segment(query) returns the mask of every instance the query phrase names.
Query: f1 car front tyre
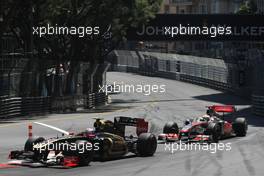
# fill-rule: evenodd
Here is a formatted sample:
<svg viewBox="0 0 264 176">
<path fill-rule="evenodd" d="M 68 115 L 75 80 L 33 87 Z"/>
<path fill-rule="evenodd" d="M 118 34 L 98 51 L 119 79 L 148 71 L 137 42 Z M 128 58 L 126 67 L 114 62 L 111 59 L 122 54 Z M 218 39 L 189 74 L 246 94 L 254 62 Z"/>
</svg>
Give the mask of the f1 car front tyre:
<svg viewBox="0 0 264 176">
<path fill-rule="evenodd" d="M 41 143 L 45 141 L 46 140 L 42 137 L 31 137 L 33 138 L 29 138 L 26 142 L 24 146 L 24 151 L 29 153 L 33 153 L 32 158 L 35 161 L 37 161 L 41 159 L 45 155 L 44 152 L 42 154 L 38 149 L 34 149 L 33 146 L 39 143 Z"/>
<path fill-rule="evenodd" d="M 175 122 L 169 122 L 167 123 L 166 123 L 163 129 L 163 133 L 166 134 L 172 133 L 177 134 L 179 133 L 179 129 L 177 123 Z"/>
<path fill-rule="evenodd" d="M 76 154 L 79 158 L 79 165 L 82 166 L 88 166 L 89 164 L 93 159 L 93 150 L 87 150 L 86 147 L 88 143 L 88 141 L 82 140 L 77 140 L 75 143 L 77 147 L 78 145 L 78 149 Z M 79 149 L 79 148 L 80 146 L 82 149 L 83 150 Z"/>
<path fill-rule="evenodd" d="M 28 138 L 28 139 L 25 144 L 24 146 L 24 150 L 25 152 L 34 151 L 33 146 L 38 143 L 40 143 L 46 140 L 42 137 L 31 137 L 33 138 Z"/>
<path fill-rule="evenodd" d="M 207 133 L 209 133 L 210 137 L 210 141 L 208 142 L 218 143 L 221 136 L 221 126 L 217 123 L 209 123 L 207 129 Z"/>
<path fill-rule="evenodd" d="M 137 146 L 137 152 L 139 156 L 147 157 L 148 156 L 153 156 L 156 151 L 157 147 L 157 140 L 154 134 L 148 133 L 143 133 L 138 137 Z"/>
<path fill-rule="evenodd" d="M 246 136 L 247 131 L 248 127 L 247 122 L 245 118 L 241 117 L 242 118 L 236 118 L 234 123 L 232 124 L 233 128 L 234 131 L 237 136 L 242 136 L 240 137 L 245 136 Z"/>
</svg>

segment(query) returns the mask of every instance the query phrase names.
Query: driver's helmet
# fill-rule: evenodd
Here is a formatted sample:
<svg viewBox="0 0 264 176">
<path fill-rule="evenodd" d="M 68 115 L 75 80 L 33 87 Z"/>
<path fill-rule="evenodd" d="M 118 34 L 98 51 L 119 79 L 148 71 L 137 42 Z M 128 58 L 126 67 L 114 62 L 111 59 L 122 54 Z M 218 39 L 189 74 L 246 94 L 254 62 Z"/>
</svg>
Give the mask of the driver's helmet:
<svg viewBox="0 0 264 176">
<path fill-rule="evenodd" d="M 206 114 L 211 117 L 212 116 L 215 114 L 214 110 L 210 108 L 206 111 Z"/>
<path fill-rule="evenodd" d="M 96 137 L 96 129 L 94 128 L 87 128 L 85 131 L 86 136 L 89 137 Z"/>
<path fill-rule="evenodd" d="M 188 125 L 191 124 L 191 120 L 190 119 L 186 119 L 184 123 L 184 125 Z"/>
<path fill-rule="evenodd" d="M 95 133 L 95 128 L 87 128 L 86 131 L 86 133 L 92 134 Z"/>
<path fill-rule="evenodd" d="M 103 129 L 105 124 L 103 120 L 99 119 L 95 119 L 97 120 L 94 122 L 94 127 L 96 131 L 101 131 Z"/>
<path fill-rule="evenodd" d="M 210 120 L 210 116 L 208 115 L 204 115 L 201 117 L 205 120 L 203 121 L 209 121 Z"/>
<path fill-rule="evenodd" d="M 207 118 L 206 118 L 202 116 L 203 117 L 198 117 L 197 120 L 197 122 L 206 122 L 207 120 Z"/>
</svg>

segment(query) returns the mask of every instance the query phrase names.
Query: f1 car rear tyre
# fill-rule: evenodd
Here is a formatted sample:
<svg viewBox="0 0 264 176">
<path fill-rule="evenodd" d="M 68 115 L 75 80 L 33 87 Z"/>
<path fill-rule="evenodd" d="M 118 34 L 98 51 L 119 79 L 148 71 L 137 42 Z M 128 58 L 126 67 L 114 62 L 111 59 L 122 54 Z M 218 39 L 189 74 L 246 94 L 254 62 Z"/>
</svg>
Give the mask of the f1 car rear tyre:
<svg viewBox="0 0 264 176">
<path fill-rule="evenodd" d="M 75 143 L 77 147 L 77 153 L 76 153 L 80 160 L 79 161 L 79 165 L 82 166 L 88 166 L 89 164 L 93 159 L 93 150 L 87 150 L 86 146 L 88 145 L 88 141 L 82 140 L 77 140 Z"/>
<path fill-rule="evenodd" d="M 28 139 L 25 144 L 24 146 L 24 150 L 25 152 L 34 151 L 33 149 L 33 145 L 38 144 L 36 143 L 40 143 L 46 140 L 42 137 L 31 137 L 33 138 L 28 138 Z"/>
<path fill-rule="evenodd" d="M 166 134 L 173 133 L 178 134 L 179 132 L 179 128 L 176 122 L 170 122 L 166 123 L 163 129 L 163 133 Z"/>
<path fill-rule="evenodd" d="M 208 133 L 211 135 L 210 138 L 210 142 L 217 143 L 218 143 L 221 136 L 221 126 L 219 124 L 215 123 L 209 123 L 207 129 Z"/>
<path fill-rule="evenodd" d="M 242 117 L 238 118 L 236 118 L 234 123 L 232 124 L 233 128 L 234 131 L 237 136 L 242 136 L 240 137 L 245 136 L 246 136 L 247 131 L 248 127 L 246 119 Z"/>
<path fill-rule="evenodd" d="M 110 153 L 111 153 L 113 144 L 113 142 L 111 138 L 105 138 L 102 143 L 101 145 L 102 147 L 101 151 L 101 155 L 99 159 L 101 161 L 107 161 L 113 158 L 110 157 L 112 157 Z"/>
<path fill-rule="evenodd" d="M 137 146 L 137 152 L 139 156 L 147 157 L 148 156 L 153 156 L 156 151 L 157 147 L 157 140 L 154 134 L 148 133 L 143 133 L 138 137 Z"/>
</svg>

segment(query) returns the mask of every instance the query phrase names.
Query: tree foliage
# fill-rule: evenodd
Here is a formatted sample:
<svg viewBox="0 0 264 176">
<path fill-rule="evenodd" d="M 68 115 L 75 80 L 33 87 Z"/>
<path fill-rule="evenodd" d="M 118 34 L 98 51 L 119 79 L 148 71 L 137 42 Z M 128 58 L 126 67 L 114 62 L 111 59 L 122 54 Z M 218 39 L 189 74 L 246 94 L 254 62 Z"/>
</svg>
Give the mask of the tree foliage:
<svg viewBox="0 0 264 176">
<path fill-rule="evenodd" d="M 1 2 L 0 14 L 3 20 L 0 21 L 0 39 L 4 32 L 12 33 L 16 38 L 20 46 L 25 49 L 25 52 L 32 53 L 37 53 L 37 59 L 32 60 L 28 63 L 27 70 L 36 73 L 41 71 L 44 72 L 48 68 L 46 60 L 55 60 L 57 77 L 55 83 L 58 84 L 59 65 L 66 63 L 68 71 L 66 81 L 66 91 L 72 87 L 72 83 L 76 81 L 76 75 L 79 71 L 80 65 L 79 60 L 90 64 L 90 73 L 96 64 L 103 64 L 106 55 L 114 49 L 119 43 L 125 39 L 127 29 L 132 26 L 134 27 L 147 22 L 154 17 L 160 6 L 162 0 L 39 0 L 35 1 L 31 0 L 26 1 L 18 0 L 6 0 Z M 100 26 L 100 35 L 96 36 L 94 35 L 82 37 L 75 35 L 46 35 L 41 37 L 32 35 L 33 30 L 32 27 L 43 26 L 49 25 L 54 26 L 75 27 Z M 34 74 L 36 77 L 33 85 L 46 82 L 42 72 L 37 79 L 38 74 Z M 102 69 L 99 69 L 98 76 L 94 81 L 95 87 L 101 83 L 100 74 Z M 61 86 L 55 85 L 55 90 L 59 90 Z M 24 87 L 24 90 L 34 89 L 29 87 Z M 36 89 L 43 85 L 35 85 Z M 23 85 L 29 85 L 32 83 L 23 83 Z M 28 81 L 26 77 L 21 80 Z M 104 37 L 107 33 L 108 38 Z"/>
<path fill-rule="evenodd" d="M 55 0 L 21 1 L 7 0 L 4 6 L 6 16 L 4 18 L 5 26 L 9 29 L 14 32 L 21 44 L 29 43 L 30 37 L 30 33 L 32 33 L 32 26 L 45 26 L 48 24 L 62 26 L 99 26 L 102 34 L 111 26 L 111 32 L 112 34 L 110 51 L 112 49 L 123 39 L 126 34 L 126 30 L 131 26 L 137 26 L 148 21 L 149 19 L 154 18 L 155 14 L 159 9 L 161 0 Z M 64 60 L 68 60 L 77 59 L 87 61 L 100 60 L 102 54 L 101 50 L 105 41 L 102 36 L 98 37 L 87 37 L 81 38 L 74 36 L 63 35 L 65 36 L 52 35 L 54 36 L 34 37 L 34 45 L 36 50 L 43 55 Z"/>
<path fill-rule="evenodd" d="M 256 14 L 257 12 L 257 6 L 253 0 L 248 0 L 244 2 L 239 9 L 237 13 L 238 14 L 243 14 L 241 15 L 246 14 L 244 15 L 249 14 Z"/>
</svg>

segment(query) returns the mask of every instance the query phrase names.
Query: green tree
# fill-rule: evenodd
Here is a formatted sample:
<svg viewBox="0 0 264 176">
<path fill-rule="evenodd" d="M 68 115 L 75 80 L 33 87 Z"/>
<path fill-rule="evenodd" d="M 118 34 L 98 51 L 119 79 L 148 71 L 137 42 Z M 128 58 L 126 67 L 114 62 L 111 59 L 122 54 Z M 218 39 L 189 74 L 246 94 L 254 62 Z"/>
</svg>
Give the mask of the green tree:
<svg viewBox="0 0 264 176">
<path fill-rule="evenodd" d="M 67 65 L 69 73 L 67 74 L 65 94 L 72 94 L 72 83 L 76 82 L 76 76 L 80 70 L 80 61 L 89 63 L 88 73 L 90 74 L 98 64 L 99 64 L 93 84 L 93 89 L 95 92 L 98 88 L 98 84 L 102 84 L 102 77 L 101 72 L 104 67 L 103 65 L 105 58 L 125 37 L 127 29 L 132 26 L 134 27 L 147 22 L 154 17 L 160 6 L 162 0 L 57 0 L 21 1 L 23 0 L 15 1 L 10 0 L 9 6 L 16 9 L 16 14 L 9 18 L 13 22 L 9 26 L 18 39 L 22 44 L 29 45 L 31 50 L 36 50 L 38 54 L 38 60 L 31 61 L 28 66 L 28 70 L 35 64 L 35 71 L 41 70 L 45 70 L 42 60 L 52 59 L 56 62 L 58 74 L 60 64 Z M 100 35 L 96 36 L 86 37 L 81 38 L 73 35 L 47 35 L 42 37 L 34 36 L 32 39 L 32 26 L 47 26 L 47 24 L 61 26 L 100 26 Z M 110 28 L 111 36 L 106 40 L 104 33 Z M 91 90 L 85 90 L 86 93 Z M 57 74 L 56 79 L 59 79 Z"/>
<path fill-rule="evenodd" d="M 253 1 L 255 0 L 248 0 L 244 2 L 239 9 L 237 13 L 238 14 L 256 14 L 257 12 L 257 6 L 255 2 Z"/>
</svg>

